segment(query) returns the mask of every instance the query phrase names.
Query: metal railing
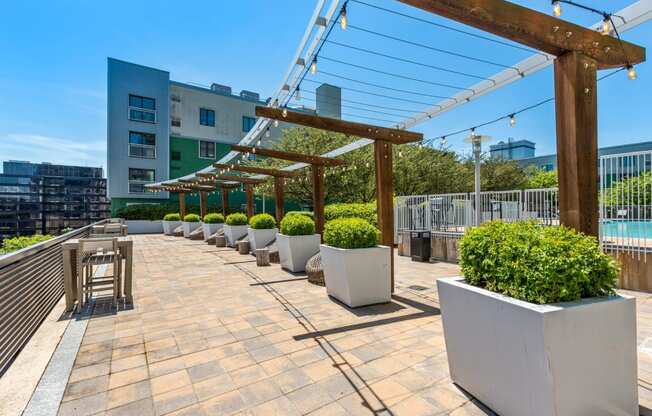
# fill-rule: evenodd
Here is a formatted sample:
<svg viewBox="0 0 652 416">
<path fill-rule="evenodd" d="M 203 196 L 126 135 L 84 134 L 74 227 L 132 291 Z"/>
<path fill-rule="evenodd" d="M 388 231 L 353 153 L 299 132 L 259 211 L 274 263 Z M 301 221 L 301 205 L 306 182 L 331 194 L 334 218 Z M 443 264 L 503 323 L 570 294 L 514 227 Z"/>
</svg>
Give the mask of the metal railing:
<svg viewBox="0 0 652 416">
<path fill-rule="evenodd" d="M 62 243 L 70 239 L 86 237 L 92 226 L 105 223 L 107 219 L 97 222 L 15 252 L 0 256 L 0 376 L 4 373 L 15 357 L 26 344 L 43 321 L 48 315 L 64 293 Z"/>
</svg>

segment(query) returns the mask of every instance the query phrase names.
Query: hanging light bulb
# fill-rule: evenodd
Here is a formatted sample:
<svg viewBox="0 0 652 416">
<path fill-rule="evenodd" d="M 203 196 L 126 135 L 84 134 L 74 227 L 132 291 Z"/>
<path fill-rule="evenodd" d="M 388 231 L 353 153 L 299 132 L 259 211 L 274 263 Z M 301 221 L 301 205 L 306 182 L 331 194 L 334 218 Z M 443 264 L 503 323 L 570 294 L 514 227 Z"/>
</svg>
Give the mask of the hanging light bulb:
<svg viewBox="0 0 652 416">
<path fill-rule="evenodd" d="M 370 166 L 369 162 L 368 162 L 364 165 L 368 168 L 370 167 Z"/>
<path fill-rule="evenodd" d="M 403 157 L 403 153 L 404 152 L 400 151 L 398 153 L 399 158 L 402 158 Z"/>
<path fill-rule="evenodd" d="M 441 144 L 442 146 L 446 145 L 447 141 L 446 136 L 442 136 L 441 140 Z"/>
<path fill-rule="evenodd" d="M 276 129 L 279 125 L 279 121 L 275 119 L 273 122 L 273 125 Z"/>
<path fill-rule="evenodd" d="M 261 142 L 260 138 L 257 142 L 256 146 L 259 147 L 260 147 L 261 143 Z"/>
<path fill-rule="evenodd" d="M 611 31 L 610 20 L 609 16 L 605 14 L 601 27 L 601 34 L 604 35 L 609 35 Z"/>
<path fill-rule="evenodd" d="M 340 25 L 342 30 L 346 30 L 348 23 L 347 16 L 346 3 L 345 3 L 342 8 L 340 14 L 341 19 L 340 21 Z"/>
<path fill-rule="evenodd" d="M 268 138 L 269 138 L 271 134 L 269 129 L 267 129 L 265 133 L 265 137 Z"/>
<path fill-rule="evenodd" d="M 297 101 L 300 101 L 301 99 L 301 93 L 300 86 L 298 85 L 295 92 L 295 97 Z"/>
<path fill-rule="evenodd" d="M 471 131 L 471 136 L 475 137 L 476 136 L 475 129 L 476 128 L 472 128 Z"/>
<path fill-rule="evenodd" d="M 628 78 L 631 80 L 636 80 L 637 78 L 637 73 L 633 65 L 629 64 L 626 68 L 627 68 Z"/>
<path fill-rule="evenodd" d="M 278 106 L 278 98 L 276 98 L 273 103 L 273 108 L 277 108 Z"/>
<path fill-rule="evenodd" d="M 552 2 L 553 10 L 553 15 L 556 17 L 560 17 L 562 13 L 562 10 L 560 1 L 554 1 Z"/>
<path fill-rule="evenodd" d="M 312 75 L 316 74 L 317 70 L 317 58 L 315 57 L 312 62 L 311 66 L 310 67 L 310 71 Z"/>
<path fill-rule="evenodd" d="M 283 108 L 282 115 L 284 118 L 287 117 L 287 108 Z"/>
<path fill-rule="evenodd" d="M 509 123 L 510 127 L 514 127 L 516 123 L 515 116 L 513 113 L 512 115 L 510 115 Z"/>
</svg>

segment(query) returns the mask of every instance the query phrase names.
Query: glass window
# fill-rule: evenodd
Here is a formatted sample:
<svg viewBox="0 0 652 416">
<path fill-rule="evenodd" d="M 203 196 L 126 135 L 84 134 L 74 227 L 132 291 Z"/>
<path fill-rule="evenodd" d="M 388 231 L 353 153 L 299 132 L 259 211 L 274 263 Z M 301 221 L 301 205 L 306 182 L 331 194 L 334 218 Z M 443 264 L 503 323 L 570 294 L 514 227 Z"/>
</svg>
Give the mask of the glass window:
<svg viewBox="0 0 652 416">
<path fill-rule="evenodd" d="M 256 121 L 255 117 L 243 116 L 242 119 L 242 131 L 245 132 L 249 132 L 253 127 Z"/>
<path fill-rule="evenodd" d="M 204 141 L 200 141 L 199 144 L 199 157 L 202 158 L 207 158 L 214 159 L 215 157 L 215 149 L 216 147 L 214 142 Z"/>
<path fill-rule="evenodd" d="M 129 157 L 153 159 L 156 157 L 156 147 L 155 149 L 156 142 L 155 135 L 150 133 L 146 133 L 130 131 L 129 136 Z"/>
<path fill-rule="evenodd" d="M 156 99 L 129 94 L 129 119 L 131 120 L 152 123 L 156 123 L 155 100 Z"/>
<path fill-rule="evenodd" d="M 129 97 L 129 106 L 134 107 L 151 110 L 155 110 L 155 99 L 136 95 L 130 94 Z"/>
<path fill-rule="evenodd" d="M 171 154 L 171 160 L 176 161 L 180 161 L 181 159 L 181 152 L 179 151 L 172 151 Z"/>
<path fill-rule="evenodd" d="M 172 118 L 171 121 L 171 126 L 174 127 L 181 127 L 181 120 L 176 118 Z"/>
<path fill-rule="evenodd" d="M 155 146 L 156 142 L 154 134 L 130 131 L 129 136 L 129 143 L 132 144 L 142 145 Z"/>
<path fill-rule="evenodd" d="M 203 108 L 200 108 L 200 125 L 209 126 L 215 127 L 215 114 L 214 110 L 207 109 Z"/>
<path fill-rule="evenodd" d="M 151 169 L 129 168 L 129 193 L 145 193 L 145 185 L 148 183 L 153 183 L 155 180 L 155 170 Z"/>
</svg>

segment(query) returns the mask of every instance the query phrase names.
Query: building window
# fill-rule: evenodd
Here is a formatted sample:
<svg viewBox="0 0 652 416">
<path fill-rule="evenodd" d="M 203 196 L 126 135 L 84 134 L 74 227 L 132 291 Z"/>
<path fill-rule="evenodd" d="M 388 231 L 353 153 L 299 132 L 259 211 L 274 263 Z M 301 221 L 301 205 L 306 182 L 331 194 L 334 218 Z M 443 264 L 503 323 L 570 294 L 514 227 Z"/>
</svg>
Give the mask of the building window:
<svg viewBox="0 0 652 416">
<path fill-rule="evenodd" d="M 181 120 L 176 118 L 172 118 L 171 121 L 171 126 L 174 127 L 181 127 Z"/>
<path fill-rule="evenodd" d="M 149 169 L 129 168 L 129 193 L 145 193 L 145 185 L 149 183 L 153 183 L 155 180 L 155 170 Z"/>
<path fill-rule="evenodd" d="M 215 127 L 215 114 L 214 110 L 207 109 L 203 108 L 200 108 L 200 125 Z"/>
<path fill-rule="evenodd" d="M 248 132 L 252 129 L 255 124 L 256 120 L 254 117 L 244 116 L 242 118 L 242 131 L 244 132 Z"/>
<path fill-rule="evenodd" d="M 204 141 L 199 141 L 199 156 L 200 158 L 211 159 L 215 159 L 215 147 L 216 147 L 214 142 Z"/>
<path fill-rule="evenodd" d="M 180 161 L 181 159 L 181 152 L 179 151 L 172 151 L 171 154 L 171 160 L 174 161 Z"/>
<path fill-rule="evenodd" d="M 129 110 L 128 114 L 130 120 L 152 123 L 156 123 L 156 106 L 155 99 L 131 94 L 129 96 Z"/>
<path fill-rule="evenodd" d="M 129 157 L 142 158 L 152 159 L 156 158 L 156 140 L 154 134 L 130 131 L 129 134 Z"/>
</svg>

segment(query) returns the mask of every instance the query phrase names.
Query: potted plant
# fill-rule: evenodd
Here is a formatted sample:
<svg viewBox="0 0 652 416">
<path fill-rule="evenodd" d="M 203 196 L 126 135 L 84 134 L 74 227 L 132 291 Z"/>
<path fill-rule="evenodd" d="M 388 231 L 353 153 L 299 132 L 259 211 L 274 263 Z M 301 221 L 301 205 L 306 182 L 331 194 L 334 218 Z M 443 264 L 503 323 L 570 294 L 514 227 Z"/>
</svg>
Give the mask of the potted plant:
<svg viewBox="0 0 652 416">
<path fill-rule="evenodd" d="M 179 213 L 169 213 L 164 216 L 162 223 L 163 225 L 164 235 L 173 235 L 175 229 L 181 225 L 181 219 Z"/>
<path fill-rule="evenodd" d="M 203 234 L 204 241 L 208 240 L 210 237 L 223 227 L 224 223 L 224 216 L 219 213 L 209 213 L 204 216 L 202 224 Z"/>
<path fill-rule="evenodd" d="M 503 415 L 638 415 L 636 323 L 635 299 L 614 293 L 619 268 L 610 257 L 601 251 L 597 240 L 561 226 L 542 227 L 533 222 L 506 223 L 495 221 L 467 230 L 460 243 L 460 258 L 464 278 L 448 278 L 437 281 L 451 379 L 497 413 Z"/>
<path fill-rule="evenodd" d="M 269 214 L 263 213 L 251 217 L 249 221 L 249 226 L 247 233 L 249 238 L 250 248 L 252 252 L 257 249 L 265 247 L 275 239 L 278 231 L 274 217 Z"/>
<path fill-rule="evenodd" d="M 387 302 L 391 301 L 390 272 L 391 252 L 389 247 L 378 245 L 380 232 L 366 220 L 359 218 L 343 218 L 330 221 L 326 224 L 324 231 L 324 244 L 319 245 L 323 266 L 325 284 L 329 295 L 339 300 L 352 308 L 362 306 Z"/>
<path fill-rule="evenodd" d="M 234 213 L 227 216 L 224 227 L 224 235 L 226 239 L 227 245 L 230 247 L 234 247 L 236 241 L 240 239 L 247 234 L 247 218 L 245 214 L 241 213 Z"/>
<path fill-rule="evenodd" d="M 276 237 L 279 254 L 280 263 L 283 268 L 293 272 L 298 272 L 305 271 L 307 261 L 320 250 L 321 235 L 315 233 L 315 222 L 308 216 L 288 213 L 281 222 L 280 226 L 281 232 Z"/>
<path fill-rule="evenodd" d="M 200 216 L 196 214 L 187 214 L 183 219 L 182 225 L 183 227 L 183 237 L 189 238 L 192 232 L 197 229 L 201 226 L 200 220 Z"/>
</svg>

